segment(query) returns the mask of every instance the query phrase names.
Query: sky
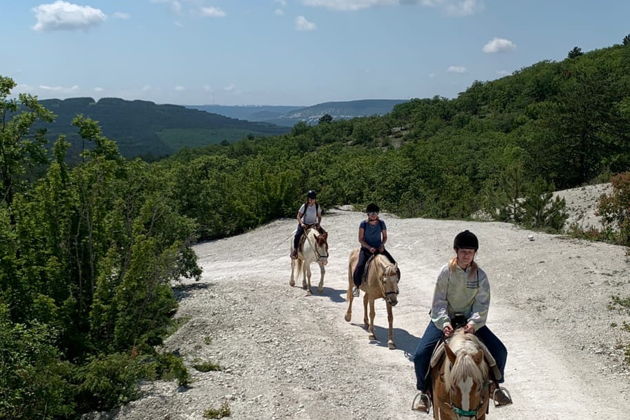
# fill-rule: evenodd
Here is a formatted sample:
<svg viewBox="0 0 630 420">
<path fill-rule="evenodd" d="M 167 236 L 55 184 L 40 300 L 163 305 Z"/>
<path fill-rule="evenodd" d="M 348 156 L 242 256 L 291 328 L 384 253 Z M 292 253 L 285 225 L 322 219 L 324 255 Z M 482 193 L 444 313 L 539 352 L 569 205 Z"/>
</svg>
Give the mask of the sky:
<svg viewBox="0 0 630 420">
<path fill-rule="evenodd" d="M 283 105 L 306 106 L 324 102 L 366 99 L 403 99 L 439 96 L 454 98 L 476 80 L 491 81 L 543 60 L 561 61 L 575 45 L 585 52 L 618 44 L 630 33 L 630 0 L 76 0 L 62 1 L 0 0 L 0 76 L 11 77 L 18 85 L 14 93 L 31 93 L 41 99 L 79 97 L 116 97 L 185 105 Z"/>
</svg>

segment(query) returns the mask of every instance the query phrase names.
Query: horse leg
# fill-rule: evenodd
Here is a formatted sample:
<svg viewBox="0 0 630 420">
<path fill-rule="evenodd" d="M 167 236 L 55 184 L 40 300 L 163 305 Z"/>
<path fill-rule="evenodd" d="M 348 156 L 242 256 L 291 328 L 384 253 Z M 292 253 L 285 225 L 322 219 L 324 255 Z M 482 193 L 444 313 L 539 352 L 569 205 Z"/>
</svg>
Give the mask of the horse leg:
<svg viewBox="0 0 630 420">
<path fill-rule="evenodd" d="M 348 288 L 346 297 L 348 301 L 348 306 L 347 311 L 344 318 L 346 322 L 350 322 L 351 321 L 352 313 L 352 306 L 354 295 L 353 297 L 352 291 L 354 283 L 353 284 L 352 267 L 350 263 L 348 273 Z"/>
<path fill-rule="evenodd" d="M 393 313 L 391 304 L 387 303 L 386 305 L 387 309 L 388 322 L 389 326 L 388 331 L 388 348 L 391 349 L 396 349 L 396 346 L 394 342 L 393 335 Z"/>
<path fill-rule="evenodd" d="M 374 331 L 375 308 L 375 300 L 371 298 L 369 302 L 370 306 L 370 314 L 369 312 L 370 317 L 370 321 L 368 330 L 369 334 L 369 339 L 372 340 L 376 340 L 376 337 Z"/>
<path fill-rule="evenodd" d="M 295 268 L 296 263 L 295 265 L 296 260 L 292 258 L 291 261 L 291 275 L 289 284 L 291 287 L 295 286 L 294 276 Z"/>
<path fill-rule="evenodd" d="M 303 289 L 307 290 L 307 295 L 311 295 L 311 275 L 310 264 L 305 264 L 304 274 L 303 285 Z"/>
<path fill-rule="evenodd" d="M 364 327 L 367 331 L 369 329 L 368 314 L 368 296 L 366 292 L 364 295 L 363 303 L 364 309 Z"/>
<path fill-rule="evenodd" d="M 319 264 L 320 270 L 321 275 L 319 284 L 318 285 L 318 290 L 319 294 L 322 294 L 323 292 L 324 277 L 325 273 L 325 268 L 323 264 Z"/>
</svg>

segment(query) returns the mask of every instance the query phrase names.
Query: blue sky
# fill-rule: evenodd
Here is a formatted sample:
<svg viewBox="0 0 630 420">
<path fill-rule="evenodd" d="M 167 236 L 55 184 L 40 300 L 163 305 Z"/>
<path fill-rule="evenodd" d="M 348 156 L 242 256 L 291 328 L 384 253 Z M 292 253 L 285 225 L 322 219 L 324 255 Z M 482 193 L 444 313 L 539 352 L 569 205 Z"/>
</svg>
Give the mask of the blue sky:
<svg viewBox="0 0 630 420">
<path fill-rule="evenodd" d="M 586 51 L 618 44 L 630 31 L 630 0 L 127 0 L 76 0 L 62 1 L 0 0 L 0 35 L 3 44 L 0 59 L 0 75 L 12 77 L 19 85 L 17 91 L 32 93 L 41 99 L 85 96 L 151 100 L 158 103 L 244 105 L 310 105 L 323 102 L 363 99 L 406 99 L 414 97 L 456 96 L 476 80 L 492 80 L 542 60 L 562 60 L 574 45 Z"/>
</svg>

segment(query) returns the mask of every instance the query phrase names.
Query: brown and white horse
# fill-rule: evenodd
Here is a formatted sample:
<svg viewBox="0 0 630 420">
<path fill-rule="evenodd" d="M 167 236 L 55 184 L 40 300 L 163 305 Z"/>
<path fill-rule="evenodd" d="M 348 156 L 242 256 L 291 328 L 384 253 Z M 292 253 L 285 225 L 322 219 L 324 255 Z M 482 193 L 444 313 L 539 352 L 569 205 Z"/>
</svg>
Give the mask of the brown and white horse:
<svg viewBox="0 0 630 420">
<path fill-rule="evenodd" d="M 434 419 L 446 420 L 463 419 L 469 420 L 474 419 L 481 420 L 485 419 L 488 409 L 490 393 L 489 368 L 477 337 L 473 334 L 466 334 L 461 327 L 455 331 L 453 335 L 445 344 L 446 357 L 431 370 L 433 410 Z"/>
<path fill-rule="evenodd" d="M 369 333 L 369 340 L 375 340 L 374 327 L 375 310 L 374 303 L 376 299 L 383 298 L 386 303 L 389 327 L 388 330 L 388 346 L 391 350 L 396 348 L 393 336 L 393 314 L 392 307 L 398 303 L 397 298 L 399 291 L 398 287 L 399 277 L 397 265 L 390 262 L 386 256 L 380 255 L 376 255 L 367 268 L 367 279 L 361 284 L 360 288 L 364 293 L 363 305 L 364 307 L 364 324 Z M 358 261 L 359 249 L 352 251 L 349 258 L 348 273 L 348 290 L 347 294 L 348 304 L 348 308 L 345 317 L 346 322 L 351 322 L 353 297 L 352 290 L 354 285 L 353 278 L 353 273 Z M 370 306 L 370 318 L 368 323 L 368 302 Z"/>
<path fill-rule="evenodd" d="M 299 280 L 301 274 L 303 275 L 302 288 L 307 290 L 307 294 L 311 295 L 311 274 L 310 265 L 315 262 L 319 265 L 321 274 L 320 280 L 318 286 L 318 291 L 321 295 L 323 291 L 323 287 L 325 271 L 324 267 L 327 263 L 328 255 L 327 232 L 321 233 L 315 227 L 306 229 L 304 235 L 307 236 L 298 250 L 297 258 L 291 260 L 291 276 L 289 284 L 293 287 L 295 284 L 295 280 Z M 291 237 L 291 247 L 293 243 L 293 239 Z"/>
</svg>

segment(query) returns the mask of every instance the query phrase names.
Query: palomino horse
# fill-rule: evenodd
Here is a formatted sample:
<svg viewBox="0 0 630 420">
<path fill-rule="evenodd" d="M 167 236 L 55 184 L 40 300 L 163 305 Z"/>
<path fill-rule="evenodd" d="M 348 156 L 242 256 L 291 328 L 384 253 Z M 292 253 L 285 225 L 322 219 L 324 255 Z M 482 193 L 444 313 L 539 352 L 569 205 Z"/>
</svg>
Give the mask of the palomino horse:
<svg viewBox="0 0 630 420">
<path fill-rule="evenodd" d="M 318 287 L 318 291 L 321 295 L 323 291 L 323 286 L 325 271 L 324 267 L 327 263 L 328 255 L 327 232 L 321 233 L 315 228 L 310 227 L 306 229 L 304 235 L 307 236 L 298 250 L 297 258 L 291 260 L 291 270 L 290 287 L 295 285 L 294 276 L 298 281 L 301 273 L 303 275 L 302 288 L 307 290 L 307 294 L 311 295 L 311 274 L 310 265 L 314 262 L 319 264 L 321 275 Z"/>
<path fill-rule="evenodd" d="M 367 280 L 361 284 L 360 289 L 364 291 L 364 297 L 363 301 L 364 311 L 364 323 L 369 333 L 369 340 L 375 340 L 374 325 L 375 312 L 374 301 L 382 297 L 386 303 L 389 326 L 388 333 L 388 346 L 391 350 L 396 348 L 393 337 L 393 316 L 392 307 L 398 303 L 397 298 L 399 291 L 398 287 L 399 277 L 397 265 L 390 262 L 386 256 L 378 254 L 373 258 L 367 269 Z M 359 254 L 359 250 L 357 249 L 352 251 L 349 258 L 348 275 L 349 282 L 347 295 L 348 303 L 348 308 L 344 319 L 348 322 L 351 322 L 353 297 L 352 290 L 354 285 L 353 278 L 353 273 L 357 263 Z M 368 301 L 370 306 L 370 319 L 368 324 Z"/>
<path fill-rule="evenodd" d="M 434 419 L 446 420 L 457 419 L 471 419 L 484 420 L 488 410 L 490 393 L 489 367 L 484 357 L 484 353 L 477 337 L 473 334 L 464 333 L 463 328 L 459 328 L 454 333 L 444 344 L 446 357 L 431 369 L 432 393 Z"/>
</svg>

